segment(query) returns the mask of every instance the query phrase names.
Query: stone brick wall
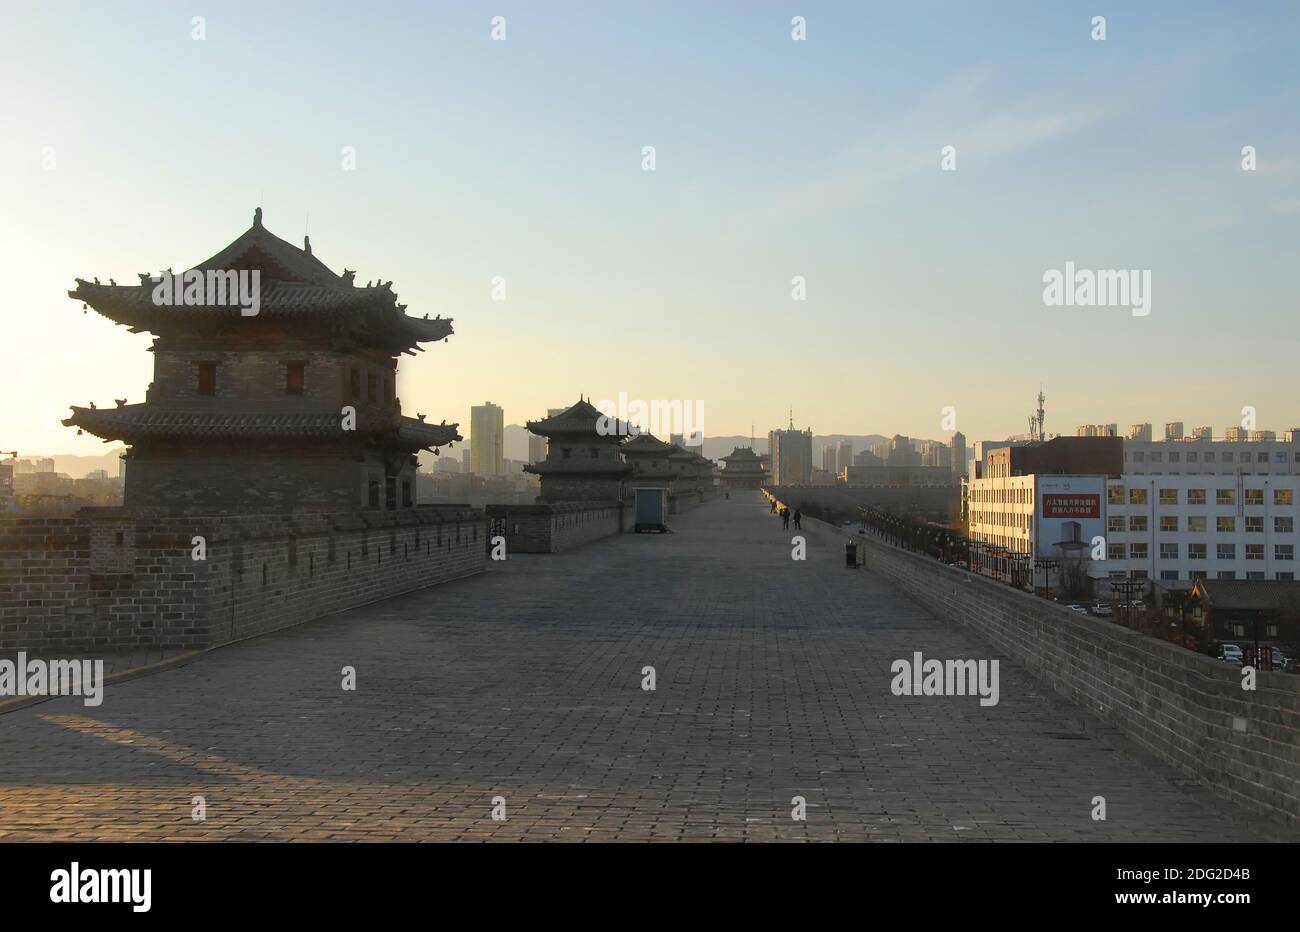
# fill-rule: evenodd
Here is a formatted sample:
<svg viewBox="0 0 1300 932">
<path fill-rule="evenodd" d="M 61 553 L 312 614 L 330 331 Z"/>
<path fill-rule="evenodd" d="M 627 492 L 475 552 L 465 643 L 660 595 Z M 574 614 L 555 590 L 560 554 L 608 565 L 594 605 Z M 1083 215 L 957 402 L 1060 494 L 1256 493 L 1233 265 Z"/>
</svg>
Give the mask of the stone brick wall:
<svg viewBox="0 0 1300 932">
<path fill-rule="evenodd" d="M 1242 690 L 1240 669 L 1097 618 L 1078 615 L 1059 605 L 863 535 L 853 534 L 806 517 L 803 526 L 808 539 L 835 547 L 834 558 L 843 561 L 843 542 L 851 537 L 866 548 L 866 565 L 940 617 L 965 625 L 1003 654 L 1010 656 L 1060 694 L 1117 727 L 1136 744 L 1229 800 L 1263 814 L 1300 825 L 1300 676 L 1259 672 L 1256 691 Z"/>
<path fill-rule="evenodd" d="M 0 650 L 22 649 L 41 652 L 126 651 L 140 648 L 199 649 L 289 626 L 323 615 L 483 571 L 486 565 L 486 527 L 481 513 L 461 506 L 422 506 L 401 511 L 287 515 L 189 516 L 124 509 L 85 509 L 72 518 L 0 518 Z M 206 559 L 193 560 L 195 536 L 203 537 Z"/>
<path fill-rule="evenodd" d="M 308 509 L 316 511 L 344 512 L 368 507 L 368 481 L 379 481 L 382 506 L 385 475 L 383 462 L 356 462 L 327 450 L 320 456 L 302 448 L 277 452 L 243 448 L 225 451 L 208 450 L 190 455 L 170 455 L 165 451 L 131 450 L 125 469 L 125 502 L 130 506 L 157 503 L 179 510 L 199 509 L 261 513 Z M 403 467 L 402 478 L 413 483 L 413 467 Z"/>
<path fill-rule="evenodd" d="M 532 505 L 490 505 L 487 509 L 489 522 L 504 523 L 507 553 L 547 553 L 564 551 L 601 538 L 620 533 L 626 528 L 625 506 L 618 502 L 576 502 Z"/>
</svg>

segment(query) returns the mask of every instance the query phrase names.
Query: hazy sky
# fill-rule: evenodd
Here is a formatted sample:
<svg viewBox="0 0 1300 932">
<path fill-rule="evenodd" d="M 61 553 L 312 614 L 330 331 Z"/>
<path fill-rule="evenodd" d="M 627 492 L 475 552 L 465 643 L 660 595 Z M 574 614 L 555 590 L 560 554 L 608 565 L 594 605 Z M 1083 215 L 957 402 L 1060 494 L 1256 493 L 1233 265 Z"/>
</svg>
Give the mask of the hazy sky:
<svg viewBox="0 0 1300 932">
<path fill-rule="evenodd" d="M 76 276 L 134 281 L 134 273 L 198 263 L 246 230 L 260 202 L 268 229 L 297 244 L 309 225 L 315 254 L 333 268 L 392 282 L 412 313 L 455 317 L 456 335 L 401 366 L 403 408 L 469 424 L 469 405 L 492 399 L 516 424 L 583 395 L 704 401 L 707 435 L 760 433 L 794 419 L 816 431 L 942 437 L 940 408 L 956 406 L 958 426 L 971 440 L 1022 431 L 1040 382 L 1048 396 L 1048 432 L 1071 432 L 1079 422 L 1235 424 L 1252 404 L 1264 429 L 1300 426 L 1297 277 L 1300 266 L 1300 3 L 1218 3 L 628 3 L 21 3 L 5 0 L 1 35 L 0 256 L 4 256 L 0 447 L 25 453 L 98 452 L 100 442 L 59 425 L 70 403 L 141 400 L 152 369 L 148 335 L 131 335 L 65 297 Z M 1085 269 L 1151 269 L 1152 311 L 1144 318 L 1120 308 L 1044 307 L 1042 276 L 1068 260 Z M 957 171 L 939 170 L 943 146 L 957 147 Z M 1244 145 L 1257 147 L 1258 171 L 1241 171 Z M 506 16 L 506 41 L 491 41 L 491 16 Z M 807 301 L 790 299 L 794 275 L 807 278 Z M 491 301 L 491 277 L 505 276 L 506 301 Z M 807 41 L 791 41 L 794 15 L 806 17 Z M 1106 15 L 1106 41 L 1091 39 L 1093 15 Z M 656 171 L 642 171 L 642 147 L 656 147 Z M 342 147 L 356 147 L 356 171 L 342 170 Z M 206 16 L 206 40 L 192 39 L 193 15 Z"/>
</svg>

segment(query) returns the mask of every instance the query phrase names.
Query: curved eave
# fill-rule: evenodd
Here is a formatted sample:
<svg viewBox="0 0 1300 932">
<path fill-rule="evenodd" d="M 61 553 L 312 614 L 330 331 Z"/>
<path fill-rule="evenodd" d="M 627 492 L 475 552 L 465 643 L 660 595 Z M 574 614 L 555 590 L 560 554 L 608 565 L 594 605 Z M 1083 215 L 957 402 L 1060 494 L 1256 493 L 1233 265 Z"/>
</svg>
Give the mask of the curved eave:
<svg viewBox="0 0 1300 932">
<path fill-rule="evenodd" d="M 388 330 L 398 348 L 409 348 L 419 343 L 443 340 L 454 333 L 451 318 L 418 318 L 403 314 L 391 291 L 383 288 L 330 287 L 271 281 L 262 288 L 258 317 L 310 319 L 314 317 L 378 324 L 381 333 Z M 102 285 L 77 279 L 77 288 L 67 291 L 69 297 L 86 305 L 110 320 L 133 329 L 154 332 L 180 324 L 190 324 L 197 320 L 218 320 L 243 316 L 237 306 L 171 306 L 154 304 L 152 286 Z"/>
<path fill-rule="evenodd" d="M 427 424 L 416 419 L 402 418 L 397 433 L 400 440 L 415 449 L 434 449 L 464 439 L 458 432 L 458 424 L 449 424 L 437 425 Z"/>
</svg>

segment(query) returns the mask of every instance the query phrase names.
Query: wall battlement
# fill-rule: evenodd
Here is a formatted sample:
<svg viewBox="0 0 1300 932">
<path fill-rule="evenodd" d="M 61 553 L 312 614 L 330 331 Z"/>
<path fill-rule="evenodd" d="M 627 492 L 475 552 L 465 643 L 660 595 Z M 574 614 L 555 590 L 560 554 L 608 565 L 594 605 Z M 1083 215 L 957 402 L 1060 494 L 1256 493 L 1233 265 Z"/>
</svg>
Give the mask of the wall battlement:
<svg viewBox="0 0 1300 932">
<path fill-rule="evenodd" d="M 458 505 L 433 505 L 393 511 L 248 515 L 181 513 L 132 508 L 87 508 L 70 517 L 0 517 L 0 650 L 107 652 L 151 648 L 174 650 L 201 649 L 294 625 L 320 616 L 483 571 L 486 567 L 486 527 L 482 512 Z"/>
</svg>

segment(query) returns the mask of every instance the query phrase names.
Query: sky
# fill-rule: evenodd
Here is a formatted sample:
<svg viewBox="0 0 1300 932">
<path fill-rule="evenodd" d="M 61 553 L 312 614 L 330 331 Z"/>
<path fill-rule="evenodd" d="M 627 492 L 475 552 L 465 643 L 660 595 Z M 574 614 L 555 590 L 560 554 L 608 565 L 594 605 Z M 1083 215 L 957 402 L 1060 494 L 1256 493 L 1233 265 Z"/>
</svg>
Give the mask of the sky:
<svg viewBox="0 0 1300 932">
<path fill-rule="evenodd" d="M 1262 429 L 1300 428 L 1296 268 L 1300 234 L 1300 3 L 1058 2 L 435 3 L 32 3 L 4 0 L 0 38 L 0 245 L 7 296 L 0 313 L 0 448 L 29 454 L 101 452 L 101 441 L 60 425 L 69 405 L 141 399 L 152 374 L 148 334 L 132 335 L 65 296 L 77 276 L 133 282 L 135 273 L 193 266 L 239 236 L 261 204 L 267 229 L 296 244 L 310 231 L 314 254 L 335 270 L 357 269 L 357 281 L 390 280 L 411 314 L 455 318 L 455 336 L 400 364 L 402 407 L 469 426 L 469 406 L 492 400 L 514 424 L 585 397 L 703 402 L 706 435 L 765 433 L 789 420 L 818 432 L 946 437 L 945 407 L 970 441 L 1022 432 L 1041 385 L 1051 434 L 1095 422 L 1235 426 L 1250 405 Z M 1117 307 L 1045 306 L 1043 274 L 1069 262 L 1079 268 L 1150 270 L 1151 310 L 1145 317 Z M 942 147 L 955 146 L 956 170 L 941 169 Z M 1256 148 L 1256 171 L 1242 170 L 1243 146 Z M 492 40 L 492 16 L 505 17 L 505 40 Z M 794 16 L 804 17 L 806 40 L 791 38 Z M 1104 41 L 1093 39 L 1096 15 L 1106 16 Z M 795 275 L 805 280 L 805 300 L 791 297 Z M 654 146 L 654 171 L 644 170 L 644 146 Z"/>
</svg>

